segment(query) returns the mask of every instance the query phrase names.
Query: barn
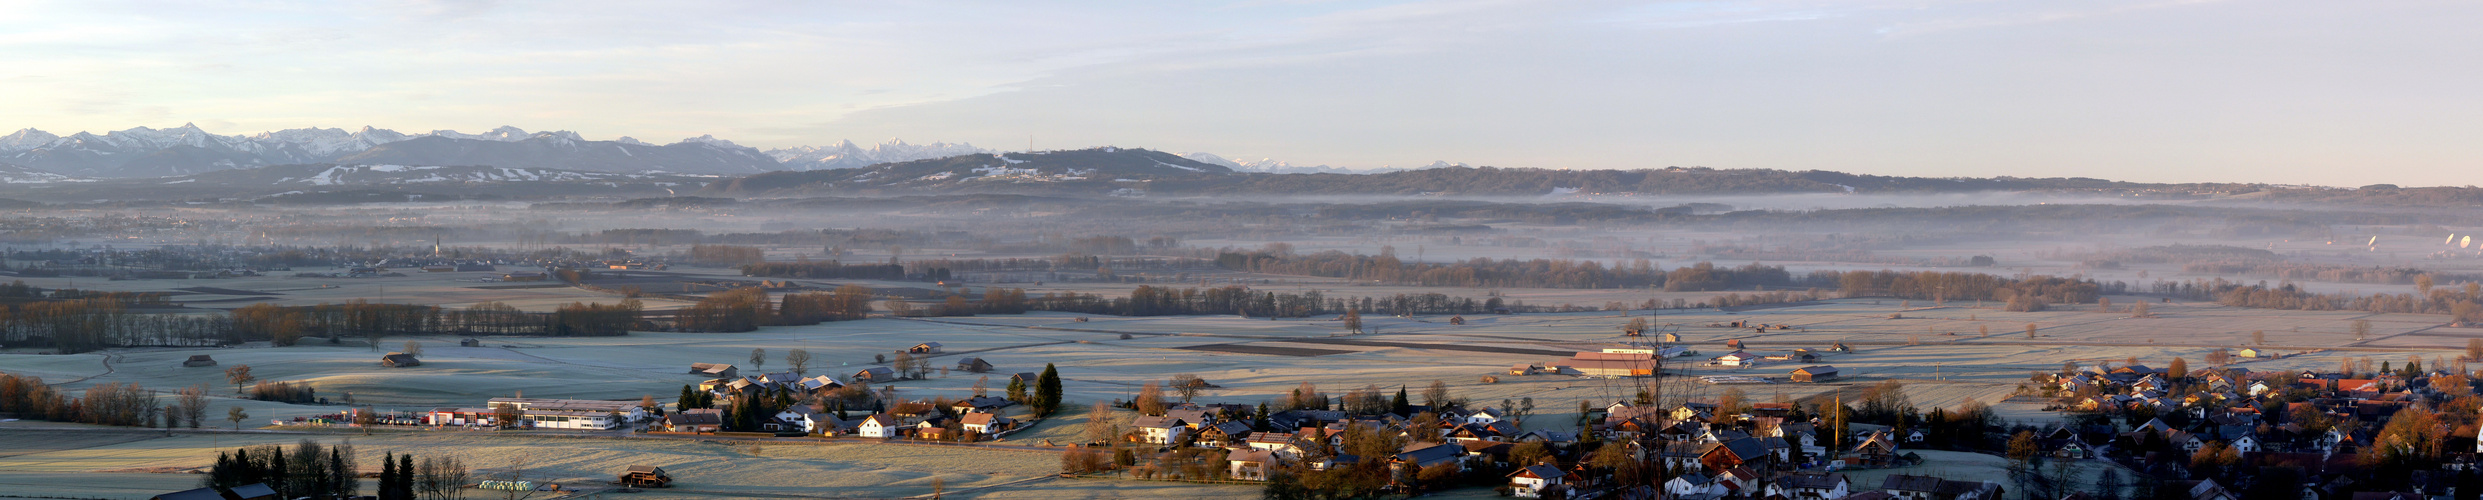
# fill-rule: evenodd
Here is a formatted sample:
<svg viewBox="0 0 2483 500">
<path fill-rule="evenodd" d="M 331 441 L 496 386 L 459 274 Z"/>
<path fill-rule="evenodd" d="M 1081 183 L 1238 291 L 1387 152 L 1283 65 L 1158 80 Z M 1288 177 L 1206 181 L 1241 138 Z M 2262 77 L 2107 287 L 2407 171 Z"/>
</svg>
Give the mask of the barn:
<svg viewBox="0 0 2483 500">
<path fill-rule="evenodd" d="M 1824 365 L 1800 368 L 1791 372 L 1790 379 L 1796 382 L 1822 382 L 1834 380 L 1839 377 L 1839 371 L 1836 367 Z"/>
<path fill-rule="evenodd" d="M 209 355 L 200 354 L 190 356 L 187 360 L 183 362 L 182 366 L 187 367 L 202 367 L 217 366 L 218 363 Z"/>
<path fill-rule="evenodd" d="M 400 352 L 391 352 L 383 357 L 379 362 L 380 366 L 398 368 L 419 366 L 421 363 L 413 355 Z"/>
</svg>

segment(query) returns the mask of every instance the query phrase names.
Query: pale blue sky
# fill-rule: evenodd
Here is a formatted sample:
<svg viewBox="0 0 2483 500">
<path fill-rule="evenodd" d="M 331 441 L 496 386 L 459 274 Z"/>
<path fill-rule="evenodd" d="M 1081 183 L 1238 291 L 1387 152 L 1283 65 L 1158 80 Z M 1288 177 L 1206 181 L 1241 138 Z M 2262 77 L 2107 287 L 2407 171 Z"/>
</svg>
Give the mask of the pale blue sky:
<svg viewBox="0 0 2483 500">
<path fill-rule="evenodd" d="M 1452 162 L 1546 168 L 1741 167 L 1938 176 L 2083 176 L 2146 181 L 2252 181 L 2330 184 L 2466 185 L 2483 152 L 2483 2 L 1921 0 L 1634 2 L 1573 1 L 907 2 L 503 2 L 487 0 L 154 2 L 0 0 L 0 129 L 35 127 L 58 133 L 194 123 L 227 134 L 309 126 L 479 131 L 502 125 L 663 142 L 709 133 L 759 148 L 899 138 L 1009 148 L 1114 145 L 1352 167 Z"/>
</svg>

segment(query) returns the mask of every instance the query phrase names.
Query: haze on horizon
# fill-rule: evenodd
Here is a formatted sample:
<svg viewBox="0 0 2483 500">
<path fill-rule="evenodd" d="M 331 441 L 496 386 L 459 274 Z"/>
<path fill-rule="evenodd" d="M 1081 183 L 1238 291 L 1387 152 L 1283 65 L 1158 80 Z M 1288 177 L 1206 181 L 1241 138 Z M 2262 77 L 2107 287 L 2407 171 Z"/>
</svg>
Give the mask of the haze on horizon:
<svg viewBox="0 0 2483 500">
<path fill-rule="evenodd" d="M 664 142 L 707 134 L 762 148 L 901 138 L 1007 149 L 1115 145 L 1361 168 L 1446 161 L 1511 167 L 1634 168 L 1696 165 L 1927 176 L 2081 176 L 2133 181 L 2468 185 L 2465 169 L 2483 159 L 2483 97 L 2469 89 L 2483 69 L 2483 33 L 2468 27 L 2483 5 L 2461 2 L 1883 0 L 1698 2 L 1504 2 L 1252 1 L 1212 3 L 734 2 L 691 6 L 662 2 L 501 2 L 489 0 L 247 3 L 31 1 L 0 3 L 0 126 L 65 133 L 193 123 L 223 135 L 302 127 L 484 130 L 503 125 Z"/>
</svg>

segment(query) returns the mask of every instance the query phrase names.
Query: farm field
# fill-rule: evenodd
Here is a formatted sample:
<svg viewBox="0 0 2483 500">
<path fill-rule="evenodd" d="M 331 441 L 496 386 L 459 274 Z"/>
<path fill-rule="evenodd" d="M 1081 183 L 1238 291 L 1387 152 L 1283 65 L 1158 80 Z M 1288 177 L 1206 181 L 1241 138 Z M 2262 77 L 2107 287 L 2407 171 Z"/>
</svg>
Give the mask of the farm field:
<svg viewBox="0 0 2483 500">
<path fill-rule="evenodd" d="M 1579 402 L 1601 405 L 1633 396 L 1640 381 L 1547 375 L 1509 376 L 1509 365 L 1555 360 L 1567 352 L 1625 345 L 1623 312 L 1474 316 L 1455 326 L 1445 317 L 1365 318 L 1374 333 L 1347 336 L 1332 319 L 1273 319 L 1226 316 L 1118 317 L 1046 313 L 971 317 L 866 320 L 723 334 L 641 332 L 619 337 L 483 337 L 483 347 L 459 347 L 447 337 L 387 338 L 380 346 L 328 345 L 118 349 L 77 355 L 0 354 L 0 372 L 39 376 L 70 391 L 116 381 L 165 391 L 202 384 L 216 397 L 212 407 L 242 406 L 251 416 L 244 429 L 283 419 L 335 412 L 344 406 L 292 405 L 233 399 L 222 369 L 247 364 L 261 380 L 311 383 L 324 396 L 393 411 L 480 405 L 486 398 L 504 396 L 666 401 L 700 377 L 686 373 L 692 362 L 733 363 L 747 374 L 784 370 L 783 353 L 804 348 L 815 356 L 807 372 L 847 378 L 879 356 L 928 340 L 945 344 L 933 366 L 953 366 L 961 357 L 981 357 L 996 366 L 987 388 L 1001 392 L 1008 374 L 1057 365 L 1064 379 L 1067 411 L 1002 444 L 1066 443 L 1078 439 L 1092 401 L 1130 398 L 1144 382 L 1190 372 L 1214 384 L 1198 401 L 1256 404 L 1310 381 L 1333 396 L 1361 387 L 1419 389 L 1435 379 L 1478 405 L 1532 397 L 1536 409 L 1525 428 L 1573 428 Z M 2020 313 L 1953 302 L 1945 306 L 1889 300 L 1845 299 L 1739 311 L 1665 311 L 1657 319 L 1695 352 L 1684 365 L 1728 352 L 1723 342 L 1738 339 L 1755 351 L 1851 346 L 1818 361 L 1844 370 L 1845 379 L 1819 384 L 1685 385 L 1700 399 L 1737 386 L 1756 399 L 1820 397 L 1889 380 L 1901 381 L 1917 407 L 1951 407 L 1972 400 L 1992 404 L 2006 419 L 2042 425 L 2058 417 L 2032 401 L 2003 401 L 2031 371 L 2056 369 L 2065 361 L 2166 363 L 2178 355 L 2203 368 L 2209 350 L 2245 347 L 2256 329 L 2283 358 L 2242 360 L 2238 366 L 2267 370 L 2334 367 L 2342 357 L 2454 357 L 2466 342 L 2436 316 L 2249 310 L 2194 303 L 2156 303 L 2151 319 L 2085 310 Z M 926 493 L 935 474 L 953 490 L 1009 483 L 965 496 L 1032 498 L 1256 496 L 1255 488 L 1046 478 L 1058 464 L 1047 452 L 851 443 L 742 445 L 663 440 L 622 440 L 443 431 L 350 437 L 366 455 L 397 447 L 459 454 L 475 465 L 530 456 L 537 471 L 557 479 L 600 478 L 631 463 L 659 463 L 685 483 L 794 495 L 900 496 Z M 129 430 L 55 431 L 60 423 L 0 422 L 0 467 L 0 483 L 107 481 L 134 469 L 195 467 L 212 461 L 215 446 L 300 440 L 298 435 L 128 435 Z M 904 398 L 965 397 L 982 374 L 936 372 L 926 379 L 890 383 Z M 396 369 L 378 367 L 378 356 L 407 340 L 423 343 L 423 366 Z M 1780 377 L 1803 364 L 1766 364 L 1753 368 L 1692 366 L 1688 373 Z M 1707 326 L 1734 320 L 1795 327 L 1767 331 Z M 212 355 L 218 367 L 184 368 L 179 363 L 195 353 Z M 2367 340 L 2353 340 L 2349 325 L 2358 318 L 2373 323 Z M 748 362 L 752 348 L 769 351 L 764 365 Z M 116 498 L 107 490 L 80 494 Z"/>
</svg>

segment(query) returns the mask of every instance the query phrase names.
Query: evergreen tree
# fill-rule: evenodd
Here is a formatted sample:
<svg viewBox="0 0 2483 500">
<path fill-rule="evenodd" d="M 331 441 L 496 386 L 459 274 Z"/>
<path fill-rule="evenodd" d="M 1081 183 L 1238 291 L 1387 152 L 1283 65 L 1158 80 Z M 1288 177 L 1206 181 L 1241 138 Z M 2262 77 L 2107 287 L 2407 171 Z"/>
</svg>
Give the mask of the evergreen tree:
<svg viewBox="0 0 2483 500">
<path fill-rule="evenodd" d="M 1402 416 L 1411 414 L 1411 407 L 1406 388 L 1401 385 L 1399 390 L 1396 394 L 1391 402 L 1391 413 Z"/>
<path fill-rule="evenodd" d="M 1062 403 L 1062 391 L 1061 382 L 1055 366 L 1048 362 L 1046 368 L 1038 378 L 1036 390 L 1034 409 L 1037 416 L 1047 416 L 1055 412 Z"/>
<path fill-rule="evenodd" d="M 391 452 L 384 452 L 383 459 L 383 469 L 380 474 L 377 495 L 380 500 L 404 500 L 395 496 L 395 487 L 399 473 L 396 464 L 395 455 Z"/>
<path fill-rule="evenodd" d="M 414 464 L 411 455 L 406 455 L 399 455 L 398 471 L 396 490 L 398 495 L 405 500 L 415 500 L 414 485 Z"/>
</svg>

